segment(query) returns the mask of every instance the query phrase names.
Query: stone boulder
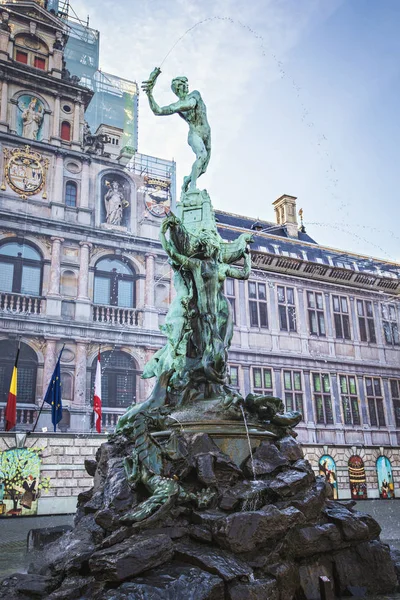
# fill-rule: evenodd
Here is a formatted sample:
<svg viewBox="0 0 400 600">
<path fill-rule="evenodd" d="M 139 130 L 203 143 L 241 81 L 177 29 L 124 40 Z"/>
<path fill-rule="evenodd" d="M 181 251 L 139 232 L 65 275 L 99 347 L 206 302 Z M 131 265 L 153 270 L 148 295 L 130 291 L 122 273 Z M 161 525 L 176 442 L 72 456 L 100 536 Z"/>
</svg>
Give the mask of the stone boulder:
<svg viewBox="0 0 400 600">
<path fill-rule="evenodd" d="M 304 515 L 296 509 L 291 507 L 281 511 L 271 504 L 258 511 L 234 513 L 221 520 L 217 520 L 214 525 L 214 539 L 223 547 L 235 553 L 239 553 L 250 552 L 258 548 L 269 545 L 272 540 L 276 540 L 292 527 L 305 521 Z"/>
<path fill-rule="evenodd" d="M 263 477 L 264 475 L 268 475 L 274 472 L 278 469 L 289 464 L 288 458 L 283 455 L 274 444 L 264 442 L 254 451 L 252 461 L 249 457 L 244 466 L 244 472 L 247 477 L 254 478 L 253 467 L 257 477 Z"/>
<path fill-rule="evenodd" d="M 393 592 L 397 585 L 397 579 L 395 567 L 391 559 L 389 546 L 375 540 L 368 542 L 364 542 L 352 548 L 345 549 L 335 554 L 333 558 L 334 564 L 336 595 L 342 595 L 348 587 L 365 587 L 368 594 L 383 594 Z"/>
<path fill-rule="evenodd" d="M 101 597 L 105 600 L 131 600 L 135 599 L 146 600 L 225 600 L 224 582 L 218 576 L 211 574 L 196 567 L 180 563 L 167 564 L 161 569 L 150 571 L 143 576 L 138 577 L 132 582 L 122 584 L 118 589 L 109 591 Z"/>
<path fill-rule="evenodd" d="M 122 581 L 137 576 L 143 572 L 154 568 L 170 560 L 173 555 L 173 546 L 171 540 L 168 536 L 160 534 L 149 537 L 143 535 L 139 535 L 105 549 L 94 552 L 91 557 L 89 563 L 90 571 L 98 581 Z"/>
</svg>

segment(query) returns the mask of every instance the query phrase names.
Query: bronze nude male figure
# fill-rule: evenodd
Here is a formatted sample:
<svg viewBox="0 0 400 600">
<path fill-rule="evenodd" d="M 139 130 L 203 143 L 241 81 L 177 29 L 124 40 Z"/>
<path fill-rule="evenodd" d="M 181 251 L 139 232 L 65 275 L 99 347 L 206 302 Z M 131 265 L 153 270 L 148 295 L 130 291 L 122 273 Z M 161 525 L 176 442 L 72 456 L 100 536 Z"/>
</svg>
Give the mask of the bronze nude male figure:
<svg viewBox="0 0 400 600">
<path fill-rule="evenodd" d="M 196 156 L 196 160 L 193 164 L 190 175 L 184 177 L 182 191 L 195 190 L 198 177 L 206 171 L 210 159 L 211 151 L 211 133 L 210 126 L 207 119 L 207 113 L 205 104 L 199 92 L 195 90 L 189 93 L 188 83 L 188 79 L 184 76 L 177 77 L 172 80 L 171 87 L 172 91 L 178 96 L 179 100 L 167 106 L 161 107 L 157 104 L 153 96 L 153 90 L 157 79 L 161 72 L 160 68 L 156 68 L 150 75 L 148 80 L 142 83 L 142 88 L 148 96 L 150 107 L 154 114 L 158 116 L 163 116 L 177 113 L 183 119 L 188 123 L 189 127 L 188 142 Z"/>
</svg>

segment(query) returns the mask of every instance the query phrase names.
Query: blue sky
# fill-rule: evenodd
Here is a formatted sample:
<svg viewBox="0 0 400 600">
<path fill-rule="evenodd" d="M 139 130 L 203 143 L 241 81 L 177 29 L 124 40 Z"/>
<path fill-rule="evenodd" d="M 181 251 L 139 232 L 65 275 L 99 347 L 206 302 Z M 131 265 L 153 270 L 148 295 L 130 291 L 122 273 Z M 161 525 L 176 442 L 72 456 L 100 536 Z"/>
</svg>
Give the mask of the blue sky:
<svg viewBox="0 0 400 600">
<path fill-rule="evenodd" d="M 400 208 L 398 183 L 400 131 L 398 112 L 400 89 L 400 1 L 391 0 L 254 0 L 250 3 L 242 0 L 168 0 L 119 1 L 111 6 L 103 0 L 76 0 L 72 5 L 80 16 L 90 15 L 90 25 L 101 32 L 101 65 L 104 70 L 140 82 L 160 63 L 171 47 L 184 32 L 201 20 L 214 18 L 197 26 L 180 41 L 165 62 L 154 93 L 159 104 L 167 104 L 175 99 L 169 88 L 171 79 L 178 74 L 188 75 L 191 89 L 199 89 L 206 103 L 212 131 L 212 157 L 207 173 L 199 181 L 199 186 L 207 188 L 216 208 L 273 221 L 274 214 L 271 203 L 284 192 L 297 196 L 309 234 L 321 244 L 400 262 Z M 146 97 L 141 94 L 139 114 L 139 152 L 177 160 L 178 184 L 191 167 L 193 156 L 186 144 L 187 126 L 178 116 L 156 118 L 149 110 Z M 215 17 L 229 17 L 235 23 Z"/>
</svg>

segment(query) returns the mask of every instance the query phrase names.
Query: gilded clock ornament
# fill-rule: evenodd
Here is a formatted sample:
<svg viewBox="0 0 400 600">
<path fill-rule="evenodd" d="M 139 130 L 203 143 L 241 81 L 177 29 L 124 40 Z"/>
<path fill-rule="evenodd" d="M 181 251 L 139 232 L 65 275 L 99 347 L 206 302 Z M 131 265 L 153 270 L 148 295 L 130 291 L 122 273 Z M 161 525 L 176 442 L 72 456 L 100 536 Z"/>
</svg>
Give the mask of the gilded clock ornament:
<svg viewBox="0 0 400 600">
<path fill-rule="evenodd" d="M 38 152 L 33 151 L 28 144 L 23 148 L 16 148 L 12 150 L 4 148 L 5 167 L 4 172 L 5 179 L 10 188 L 14 191 L 19 194 L 22 199 L 26 199 L 29 196 L 40 193 L 45 187 L 49 160 L 45 158 Z M 46 192 L 44 191 L 42 197 L 47 198 Z"/>
<path fill-rule="evenodd" d="M 144 180 L 145 185 L 139 189 L 143 194 L 144 198 L 144 202 L 147 209 L 151 214 L 157 217 L 164 217 L 171 211 L 171 181 L 154 178 L 145 175 Z"/>
</svg>

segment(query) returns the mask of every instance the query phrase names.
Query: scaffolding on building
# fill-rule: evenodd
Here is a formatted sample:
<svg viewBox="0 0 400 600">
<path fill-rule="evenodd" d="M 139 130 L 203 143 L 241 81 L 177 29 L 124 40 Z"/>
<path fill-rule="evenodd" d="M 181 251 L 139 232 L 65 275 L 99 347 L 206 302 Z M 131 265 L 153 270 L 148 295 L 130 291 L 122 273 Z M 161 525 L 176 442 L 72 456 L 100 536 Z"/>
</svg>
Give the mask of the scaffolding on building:
<svg viewBox="0 0 400 600">
<path fill-rule="evenodd" d="M 70 74 L 80 77 L 80 84 L 94 91 L 94 95 L 85 113 L 85 117 L 93 133 L 97 130 L 100 125 L 109 125 L 123 130 L 122 147 L 127 147 L 136 153 L 138 145 L 138 127 L 137 123 L 138 105 L 138 87 L 136 83 L 104 72 L 99 68 L 100 33 L 89 26 L 89 16 L 85 22 L 79 18 L 71 6 L 68 0 L 49 0 L 56 11 L 57 16 L 65 22 L 68 28 L 68 39 L 64 52 L 65 65 Z"/>
</svg>

